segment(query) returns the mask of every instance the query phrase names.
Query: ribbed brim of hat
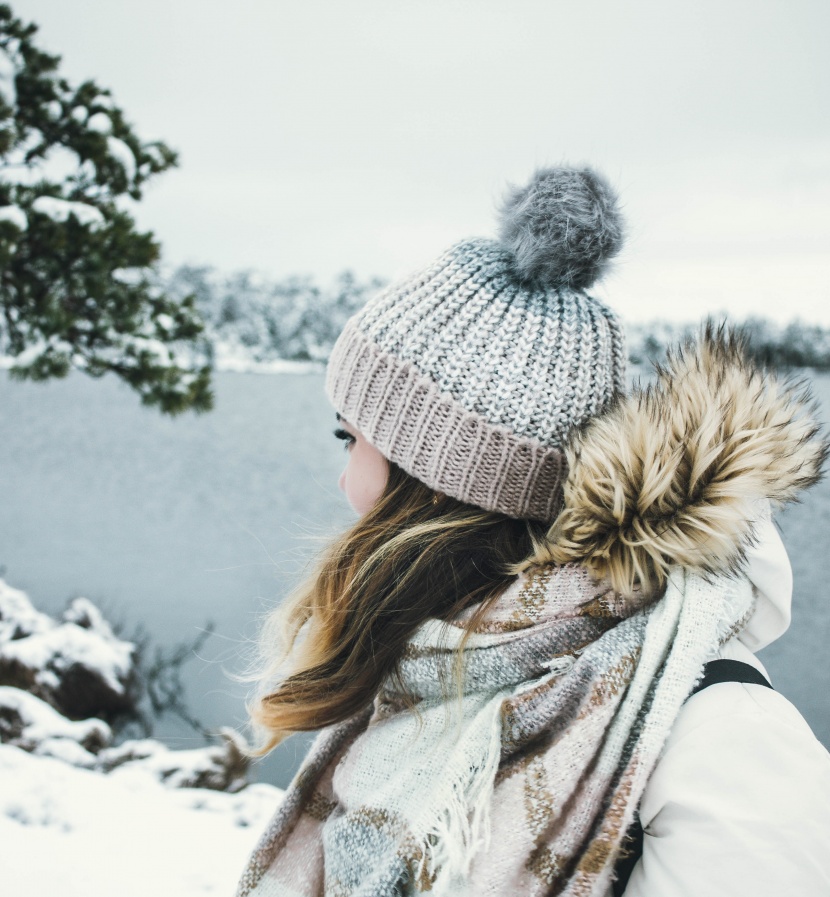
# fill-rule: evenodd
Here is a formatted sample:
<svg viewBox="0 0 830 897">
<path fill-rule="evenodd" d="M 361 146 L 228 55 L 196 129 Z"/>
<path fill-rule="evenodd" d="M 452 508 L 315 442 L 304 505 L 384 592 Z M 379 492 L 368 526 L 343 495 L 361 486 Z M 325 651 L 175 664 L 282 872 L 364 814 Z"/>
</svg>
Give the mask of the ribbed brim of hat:
<svg viewBox="0 0 830 897">
<path fill-rule="evenodd" d="M 463 502 L 516 518 L 552 521 L 561 507 L 563 481 L 566 474 L 564 455 L 559 449 L 546 446 L 536 439 L 517 436 L 504 426 L 491 424 L 484 417 L 463 407 L 453 396 L 439 390 L 435 382 L 422 374 L 412 362 L 402 360 L 378 347 L 350 320 L 334 347 L 327 367 L 326 392 L 335 409 L 390 460 L 432 488 Z"/>
</svg>

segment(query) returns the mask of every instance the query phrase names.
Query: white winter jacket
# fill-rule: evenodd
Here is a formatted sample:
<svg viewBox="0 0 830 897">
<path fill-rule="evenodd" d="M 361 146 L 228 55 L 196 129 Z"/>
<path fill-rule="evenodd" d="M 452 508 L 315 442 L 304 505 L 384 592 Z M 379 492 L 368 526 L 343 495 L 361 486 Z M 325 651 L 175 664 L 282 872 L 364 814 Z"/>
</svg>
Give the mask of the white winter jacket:
<svg viewBox="0 0 830 897">
<path fill-rule="evenodd" d="M 643 854 L 629 881 L 624 897 L 830 897 L 830 757 L 793 705 L 779 693 L 758 684 L 721 683 L 701 691 L 685 703 L 640 802 L 640 817 L 645 833 Z M 747 628 L 720 649 L 718 656 L 748 662 L 769 676 L 753 653 L 778 638 L 789 626 L 792 583 L 790 563 L 777 531 L 767 515 L 756 527 L 758 542 L 748 552 L 750 578 L 757 591 L 757 607 Z"/>
</svg>

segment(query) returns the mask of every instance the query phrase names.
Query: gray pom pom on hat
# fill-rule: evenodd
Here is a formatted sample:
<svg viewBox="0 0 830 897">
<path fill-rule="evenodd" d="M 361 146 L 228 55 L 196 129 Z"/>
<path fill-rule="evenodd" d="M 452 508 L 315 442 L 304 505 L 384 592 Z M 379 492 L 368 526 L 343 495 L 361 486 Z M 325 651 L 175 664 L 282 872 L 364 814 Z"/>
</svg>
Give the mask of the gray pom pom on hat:
<svg viewBox="0 0 830 897">
<path fill-rule="evenodd" d="M 536 170 L 528 185 L 510 190 L 502 206 L 500 240 L 515 255 L 517 272 L 524 279 L 554 288 L 586 290 L 603 275 L 610 260 L 620 252 L 624 238 L 623 223 L 616 193 L 606 180 L 590 168 L 577 169 L 556 167 Z"/>
<path fill-rule="evenodd" d="M 332 404 L 388 458 L 434 489 L 468 503 L 515 517 L 551 521 L 560 509 L 565 471 L 563 448 L 571 432 L 607 406 L 624 387 L 626 360 L 621 322 L 607 306 L 586 292 L 622 247 L 624 227 L 615 192 L 593 169 L 540 168 L 523 188 L 511 190 L 501 211 L 501 240 L 469 239 L 452 246 L 427 268 L 384 289 L 348 321 L 330 356 L 325 386 Z"/>
</svg>

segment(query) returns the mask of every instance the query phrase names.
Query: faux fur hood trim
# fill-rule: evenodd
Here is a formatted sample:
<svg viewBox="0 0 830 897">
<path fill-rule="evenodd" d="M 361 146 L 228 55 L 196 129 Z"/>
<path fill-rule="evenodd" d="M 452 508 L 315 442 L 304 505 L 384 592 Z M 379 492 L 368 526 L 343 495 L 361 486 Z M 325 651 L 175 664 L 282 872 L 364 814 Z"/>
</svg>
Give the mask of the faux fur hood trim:
<svg viewBox="0 0 830 897">
<path fill-rule="evenodd" d="M 815 404 L 805 384 L 780 379 L 747 360 L 742 339 L 733 332 L 709 324 L 696 342 L 688 342 L 671 353 L 665 365 L 657 367 L 656 381 L 645 387 L 638 386 L 575 434 L 565 450 L 570 471 L 564 489 L 564 506 L 530 563 L 578 563 L 587 566 L 598 579 L 607 579 L 620 594 L 648 599 L 661 592 L 668 570 L 676 564 L 704 575 L 735 574 L 743 568 L 746 548 L 751 544 L 759 500 L 788 503 L 820 478 L 829 443 L 817 424 Z"/>
</svg>

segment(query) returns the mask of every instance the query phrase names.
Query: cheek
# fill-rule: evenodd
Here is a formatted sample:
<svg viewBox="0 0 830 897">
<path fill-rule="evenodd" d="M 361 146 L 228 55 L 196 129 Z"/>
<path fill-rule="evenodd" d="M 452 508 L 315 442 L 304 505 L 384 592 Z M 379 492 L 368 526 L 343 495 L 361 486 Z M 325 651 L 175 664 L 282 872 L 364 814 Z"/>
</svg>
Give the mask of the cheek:
<svg viewBox="0 0 830 897">
<path fill-rule="evenodd" d="M 339 480 L 339 486 L 345 493 L 354 510 L 359 514 L 364 514 L 370 510 L 382 493 L 388 478 L 388 463 L 382 454 L 370 444 L 360 444 L 351 450 L 347 464 Z"/>
</svg>

